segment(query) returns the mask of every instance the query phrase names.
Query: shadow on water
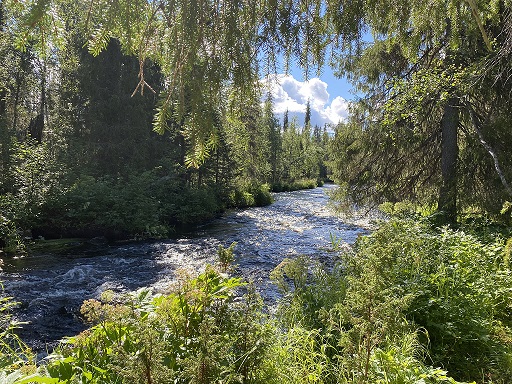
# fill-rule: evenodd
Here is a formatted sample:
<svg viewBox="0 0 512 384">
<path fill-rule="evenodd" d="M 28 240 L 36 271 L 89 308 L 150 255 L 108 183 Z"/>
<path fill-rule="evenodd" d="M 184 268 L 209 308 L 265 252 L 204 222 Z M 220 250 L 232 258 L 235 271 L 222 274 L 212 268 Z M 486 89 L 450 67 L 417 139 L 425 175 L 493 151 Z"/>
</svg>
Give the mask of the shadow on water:
<svg viewBox="0 0 512 384">
<path fill-rule="evenodd" d="M 177 269 L 184 268 L 200 271 L 207 264 L 214 264 L 219 244 L 226 246 L 236 241 L 236 274 L 254 283 L 267 302 L 275 301 L 276 291 L 269 281 L 269 272 L 285 258 L 306 255 L 327 263 L 332 262 L 333 253 L 328 252 L 331 233 L 348 243 L 354 242 L 357 236 L 367 232 L 362 228 L 347 224 L 333 214 L 327 206 L 328 198 L 326 194 L 334 186 L 327 186 L 311 190 L 277 193 L 275 203 L 267 207 L 230 211 L 220 218 L 200 227 L 178 239 L 161 241 L 130 243 L 113 246 L 106 244 L 91 244 L 63 254 L 36 254 L 24 258 L 7 260 L 0 278 L 4 282 L 5 293 L 21 303 L 17 313 L 19 320 L 29 322 L 19 333 L 35 350 L 41 351 L 66 335 L 74 335 L 85 328 L 79 317 L 79 309 L 83 300 L 98 297 L 104 291 L 128 292 L 143 287 L 152 287 L 157 291 L 164 291 L 173 282 Z"/>
</svg>

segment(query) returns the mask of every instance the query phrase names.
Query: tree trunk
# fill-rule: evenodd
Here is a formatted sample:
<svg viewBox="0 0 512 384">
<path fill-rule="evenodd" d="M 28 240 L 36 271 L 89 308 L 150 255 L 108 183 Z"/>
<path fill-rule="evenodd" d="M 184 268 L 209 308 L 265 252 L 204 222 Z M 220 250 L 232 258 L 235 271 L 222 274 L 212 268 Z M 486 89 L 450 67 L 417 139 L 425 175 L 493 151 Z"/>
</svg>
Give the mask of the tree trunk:
<svg viewBox="0 0 512 384">
<path fill-rule="evenodd" d="M 9 168 L 10 148 L 10 140 L 9 133 L 7 128 L 6 109 L 6 101 L 7 93 L 5 88 L 0 88 L 0 194 L 6 193 L 4 188 L 7 184 L 7 177 Z"/>
<path fill-rule="evenodd" d="M 442 215 L 445 223 L 451 224 L 455 224 L 457 220 L 457 160 L 458 156 L 457 133 L 459 121 L 459 117 L 458 100 L 452 96 L 448 101 L 444 108 L 444 112 L 441 122 L 442 135 L 441 150 L 441 162 L 442 184 L 439 191 L 438 210 Z"/>
<path fill-rule="evenodd" d="M 7 84 L 0 84 L 0 194 L 6 193 L 6 185 L 8 185 L 9 162 L 10 156 L 10 141 L 9 132 L 7 128 Z M 0 2 L 0 33 L 3 33 L 4 29 L 4 19 L 3 4 Z M 5 65 L 3 58 L 1 64 L 1 65 Z"/>
<path fill-rule="evenodd" d="M 29 128 L 29 133 L 31 138 L 35 139 L 38 144 L 42 143 L 43 132 L 44 128 L 44 121 L 46 105 L 46 63 L 44 63 L 43 67 L 41 83 L 41 93 L 39 111 L 38 115 L 30 121 Z"/>
</svg>

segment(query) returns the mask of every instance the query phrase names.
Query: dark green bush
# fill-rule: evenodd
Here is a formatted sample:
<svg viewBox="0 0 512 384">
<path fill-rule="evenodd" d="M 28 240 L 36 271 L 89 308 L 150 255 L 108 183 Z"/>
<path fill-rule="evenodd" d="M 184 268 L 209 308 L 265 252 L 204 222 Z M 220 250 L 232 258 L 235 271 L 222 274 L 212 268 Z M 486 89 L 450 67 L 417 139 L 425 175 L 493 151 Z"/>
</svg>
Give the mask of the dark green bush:
<svg viewBox="0 0 512 384">
<path fill-rule="evenodd" d="M 255 206 L 265 206 L 271 204 L 273 201 L 270 191 L 270 186 L 267 184 L 261 184 L 254 182 L 241 182 L 236 184 L 234 188 L 229 192 L 227 205 L 230 207 L 245 208 Z"/>
<path fill-rule="evenodd" d="M 313 189 L 324 184 L 315 179 L 298 179 L 300 180 L 286 181 L 280 181 L 271 185 L 271 190 L 274 192 L 284 192 L 300 190 L 307 189 Z"/>
<path fill-rule="evenodd" d="M 250 207 L 255 205 L 254 196 L 250 192 L 246 191 L 242 191 L 237 188 L 229 193 L 228 200 L 228 206 L 230 207 L 245 208 Z"/>
<path fill-rule="evenodd" d="M 273 201 L 273 199 L 270 193 L 270 187 L 268 184 L 264 184 L 260 185 L 258 184 L 254 184 L 251 186 L 250 193 L 253 195 L 254 199 L 254 204 L 257 206 L 265 206 L 270 205 Z"/>
<path fill-rule="evenodd" d="M 14 252 L 19 251 L 23 249 L 23 243 L 18 231 L 13 221 L 4 216 L 0 214 L 0 249 L 3 249 L 8 252 Z"/>
<path fill-rule="evenodd" d="M 152 193 L 151 187 L 155 177 L 149 172 L 131 178 L 127 180 L 108 178 L 96 179 L 90 176 L 81 177 L 60 199 L 49 201 L 43 208 L 44 216 L 48 218 L 42 226 L 42 230 L 50 233 L 54 232 L 66 235 L 79 235 L 87 237 L 109 234 L 119 238 L 138 236 L 147 237 L 151 235 L 165 235 L 165 229 L 160 217 L 158 197 Z"/>
<path fill-rule="evenodd" d="M 178 224 L 198 224 L 207 220 L 212 219 L 215 215 L 221 211 L 220 200 L 213 188 L 205 187 L 201 189 L 188 188 L 179 195 L 175 197 L 178 203 L 176 208 L 175 219 Z"/>
<path fill-rule="evenodd" d="M 150 171 L 124 179 L 116 179 L 109 177 L 97 179 L 90 176 L 81 177 L 63 196 L 47 202 L 42 209 L 46 218 L 41 229 L 44 232 L 76 237 L 80 236 L 87 237 L 105 235 L 117 238 L 156 238 L 168 236 L 171 228 L 186 225 L 193 225 L 212 218 L 221 210 L 220 199 L 214 188 L 204 186 L 200 189 L 182 186 L 181 181 L 176 178 L 158 176 L 156 172 Z"/>
</svg>

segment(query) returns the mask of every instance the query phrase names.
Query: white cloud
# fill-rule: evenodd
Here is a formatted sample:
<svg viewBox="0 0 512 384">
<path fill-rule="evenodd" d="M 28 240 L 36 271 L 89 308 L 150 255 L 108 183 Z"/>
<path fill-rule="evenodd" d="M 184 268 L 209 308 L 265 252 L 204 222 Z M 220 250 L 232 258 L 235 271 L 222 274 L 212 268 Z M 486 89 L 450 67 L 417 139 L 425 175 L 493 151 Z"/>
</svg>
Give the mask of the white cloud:
<svg viewBox="0 0 512 384">
<path fill-rule="evenodd" d="M 331 102 L 330 106 L 326 106 L 323 112 L 325 114 L 326 118 L 335 123 L 337 123 L 341 121 L 345 121 L 348 117 L 348 113 L 349 103 L 345 99 L 340 96 L 338 96 Z"/>
<path fill-rule="evenodd" d="M 348 113 L 348 102 L 343 98 L 339 96 L 330 101 L 330 96 L 327 90 L 328 84 L 318 78 L 313 78 L 307 81 L 302 82 L 297 80 L 290 75 L 279 74 L 267 76 L 262 81 L 267 88 L 271 93 L 273 97 L 275 113 L 282 119 L 282 115 L 288 110 L 290 120 L 293 116 L 297 116 L 299 124 L 303 124 L 306 109 L 307 101 L 310 100 L 312 125 L 336 124 L 347 119 Z"/>
</svg>

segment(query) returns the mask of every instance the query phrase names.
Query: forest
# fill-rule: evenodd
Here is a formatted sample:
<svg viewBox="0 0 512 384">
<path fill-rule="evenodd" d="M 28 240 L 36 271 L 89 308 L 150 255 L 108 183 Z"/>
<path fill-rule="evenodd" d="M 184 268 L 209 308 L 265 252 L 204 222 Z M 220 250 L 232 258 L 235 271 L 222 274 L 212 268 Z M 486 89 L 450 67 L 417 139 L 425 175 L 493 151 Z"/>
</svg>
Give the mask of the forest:
<svg viewBox="0 0 512 384">
<path fill-rule="evenodd" d="M 34 243 L 48 239 L 101 237 L 108 241 L 162 239 L 208 221 L 228 209 L 271 205 L 273 192 L 312 188 L 332 180 L 339 186 L 331 198 L 340 213 L 380 212 L 382 218 L 369 233 L 347 248 L 331 234 L 330 251 L 337 262 L 330 266 L 305 256 L 284 259 L 269 276 L 281 293 L 275 310 L 268 310 L 254 286 L 235 275 L 235 246 L 218 248 L 218 262 L 194 276 L 182 274 L 166 295 L 142 289 L 123 295 L 106 290 L 100 297 L 84 301 L 80 311 L 88 330 L 67 337 L 41 361 L 19 335 L 15 298 L 0 295 L 0 383 L 470 383 L 503 384 L 512 383 L 512 185 L 512 2 L 508 0 L 258 0 L 24 0 L 1 0 L 0 13 L 0 256 L 4 260 L 29 254 Z M 351 103 L 349 119 L 332 127 L 312 126 L 309 101 L 304 121 L 275 115 L 272 97 L 259 79 L 277 72 L 278 61 L 301 66 L 307 78 L 328 65 L 351 82 L 358 95 Z"/>
<path fill-rule="evenodd" d="M 32 50 L 18 51 L 5 33 L 2 48 L 2 80 L 4 96 L 2 100 L 1 177 L 0 183 L 1 201 L 0 245 L 8 251 L 23 251 L 23 238 L 105 237 L 109 240 L 155 238 L 168 236 L 188 226 L 204 222 L 228 208 L 270 204 L 270 192 L 316 186 L 328 177 L 324 159 L 329 139 L 325 127 L 311 126 L 309 111 L 303 125 L 295 120 L 281 124 L 272 112 L 272 100 L 269 94 L 263 104 L 256 95 L 251 99 L 244 99 L 243 114 L 232 111 L 232 104 L 238 102 L 235 92 L 227 89 L 225 103 L 211 111 L 215 133 L 208 145 L 212 149 L 197 166 L 190 166 L 190 154 L 197 150 L 185 135 L 184 122 L 171 116 L 164 131 L 156 133 L 152 126 L 158 99 L 155 94 L 133 95 L 139 69 L 138 59 L 123 53 L 119 43 L 113 38 L 98 56 L 94 57 L 83 46 L 85 41 L 76 36 L 69 42 L 69 48 L 55 57 L 41 58 Z M 156 87 L 163 82 L 161 70 L 154 64 L 146 68 L 146 79 Z"/>
</svg>

